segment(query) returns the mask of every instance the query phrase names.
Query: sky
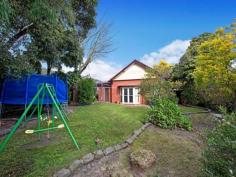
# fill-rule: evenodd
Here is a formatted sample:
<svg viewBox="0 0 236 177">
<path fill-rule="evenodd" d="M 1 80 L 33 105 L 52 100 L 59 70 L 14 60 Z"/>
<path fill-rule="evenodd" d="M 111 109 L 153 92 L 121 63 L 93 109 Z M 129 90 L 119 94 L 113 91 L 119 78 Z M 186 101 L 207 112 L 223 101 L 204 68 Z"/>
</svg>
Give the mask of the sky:
<svg viewBox="0 0 236 177">
<path fill-rule="evenodd" d="M 236 0 L 99 0 L 97 10 L 97 21 L 111 24 L 110 34 L 112 35 L 112 45 L 113 52 L 103 57 L 98 58 L 90 64 L 83 74 L 84 75 L 89 75 L 96 79 L 104 81 L 108 80 L 121 69 L 135 59 L 139 60 L 146 64 L 151 66 L 158 63 L 160 59 L 164 59 L 168 62 L 174 64 L 178 63 L 179 59 L 187 49 L 192 38 L 197 36 L 205 32 L 214 32 L 217 28 L 226 26 L 230 24 L 236 16 Z"/>
</svg>

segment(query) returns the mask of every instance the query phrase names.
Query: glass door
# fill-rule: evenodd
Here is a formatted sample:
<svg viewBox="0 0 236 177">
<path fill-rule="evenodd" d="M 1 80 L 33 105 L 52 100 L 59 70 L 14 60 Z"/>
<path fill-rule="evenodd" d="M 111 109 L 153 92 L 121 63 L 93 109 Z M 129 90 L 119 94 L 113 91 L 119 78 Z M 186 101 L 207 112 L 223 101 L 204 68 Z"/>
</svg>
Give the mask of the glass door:
<svg viewBox="0 0 236 177">
<path fill-rule="evenodd" d="M 139 104 L 139 90 L 136 90 L 139 88 L 131 87 L 122 87 L 121 90 L 121 102 L 124 104 Z"/>
<path fill-rule="evenodd" d="M 128 103 L 133 103 L 133 99 L 134 101 L 133 96 L 133 88 L 129 88 L 128 90 L 129 90 L 128 94 L 129 92 L 129 96 Z"/>
<path fill-rule="evenodd" d="M 125 103 L 128 103 L 128 88 L 122 88 L 123 90 L 123 101 L 121 102 Z"/>
</svg>

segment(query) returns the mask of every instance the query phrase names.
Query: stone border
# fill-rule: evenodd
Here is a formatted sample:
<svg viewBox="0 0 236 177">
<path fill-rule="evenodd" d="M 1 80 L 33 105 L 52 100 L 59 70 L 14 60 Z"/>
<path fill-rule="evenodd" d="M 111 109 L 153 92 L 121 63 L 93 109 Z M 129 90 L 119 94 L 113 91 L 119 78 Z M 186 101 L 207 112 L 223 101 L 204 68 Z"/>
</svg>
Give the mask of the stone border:
<svg viewBox="0 0 236 177">
<path fill-rule="evenodd" d="M 134 140 L 136 140 L 145 129 L 151 125 L 151 123 L 145 123 L 142 127 L 134 131 L 131 136 L 122 143 L 121 144 L 117 144 L 113 146 L 110 146 L 104 149 L 97 150 L 93 152 L 91 152 L 85 155 L 80 159 L 78 159 L 74 161 L 70 164 L 68 168 L 63 168 L 55 173 L 54 173 L 53 177 L 70 177 L 76 169 L 82 166 L 83 165 L 90 163 L 95 160 L 101 159 L 103 157 L 126 148 L 134 142 Z"/>
</svg>

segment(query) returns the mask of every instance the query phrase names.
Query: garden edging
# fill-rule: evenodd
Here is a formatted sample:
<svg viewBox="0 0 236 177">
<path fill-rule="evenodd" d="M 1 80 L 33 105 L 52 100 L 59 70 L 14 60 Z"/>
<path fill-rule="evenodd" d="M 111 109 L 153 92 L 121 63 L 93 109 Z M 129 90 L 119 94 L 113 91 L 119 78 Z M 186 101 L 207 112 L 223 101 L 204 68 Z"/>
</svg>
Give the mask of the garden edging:
<svg viewBox="0 0 236 177">
<path fill-rule="evenodd" d="M 63 168 L 58 171 L 55 173 L 54 173 L 53 177 L 69 177 L 73 174 L 76 169 L 83 165 L 90 163 L 95 160 L 101 159 L 103 157 L 126 148 L 134 142 L 134 140 L 136 140 L 145 129 L 151 125 L 151 123 L 145 123 L 143 126 L 133 132 L 131 136 L 124 141 L 123 143 L 114 145 L 115 146 L 110 146 L 104 149 L 97 150 L 93 152 L 91 152 L 85 155 L 80 159 L 75 160 L 67 167 L 69 168 Z"/>
</svg>

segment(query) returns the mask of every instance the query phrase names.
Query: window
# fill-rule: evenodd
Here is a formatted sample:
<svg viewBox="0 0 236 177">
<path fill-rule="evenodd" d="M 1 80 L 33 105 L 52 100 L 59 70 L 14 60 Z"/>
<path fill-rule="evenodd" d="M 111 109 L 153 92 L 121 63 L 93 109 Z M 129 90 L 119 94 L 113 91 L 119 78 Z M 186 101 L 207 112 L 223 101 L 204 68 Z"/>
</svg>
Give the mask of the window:
<svg viewBox="0 0 236 177">
<path fill-rule="evenodd" d="M 125 104 L 127 103 L 130 104 L 138 104 L 140 103 L 139 98 L 139 88 L 135 87 L 122 87 L 121 90 L 121 102 Z"/>
</svg>

